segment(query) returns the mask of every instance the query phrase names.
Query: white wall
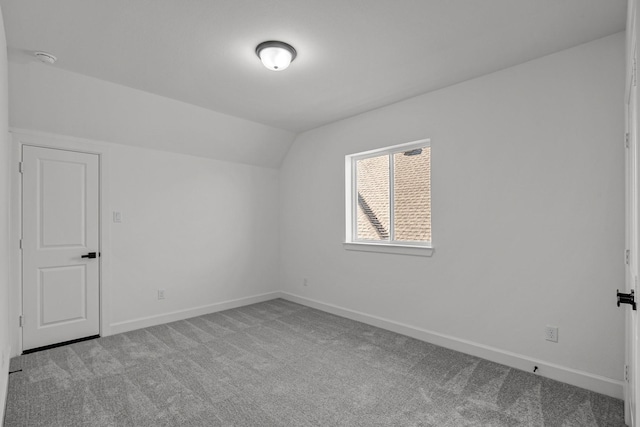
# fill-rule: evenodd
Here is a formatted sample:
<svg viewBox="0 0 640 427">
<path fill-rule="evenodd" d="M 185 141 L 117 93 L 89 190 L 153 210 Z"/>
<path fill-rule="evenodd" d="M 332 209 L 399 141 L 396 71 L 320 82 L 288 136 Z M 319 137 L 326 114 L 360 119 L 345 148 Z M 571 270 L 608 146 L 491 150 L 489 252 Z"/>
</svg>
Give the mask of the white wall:
<svg viewBox="0 0 640 427">
<path fill-rule="evenodd" d="M 624 35 L 618 34 L 301 134 L 297 138 L 281 167 L 281 272 L 284 290 L 299 296 L 397 322 L 492 348 L 497 353 L 506 352 L 610 380 L 621 391 L 623 356 L 623 311 L 615 306 L 615 290 L 624 287 L 624 171 L 623 152 Z M 348 251 L 344 250 L 344 155 L 414 140 L 431 137 L 434 254 L 431 258 Z M 544 325 L 558 325 L 560 341 L 556 344 L 544 340 Z M 309 281 L 307 288 L 302 285 L 305 276 Z"/>
<path fill-rule="evenodd" d="M 141 325 L 128 321 L 266 293 L 278 289 L 278 174 L 276 170 L 144 149 L 114 145 L 110 150 L 110 202 L 112 209 L 122 212 L 123 223 L 111 224 L 111 322 L 121 330 Z M 165 289 L 166 300 L 157 301 L 157 289 Z"/>
<path fill-rule="evenodd" d="M 31 57 L 14 52 L 9 61 L 10 93 L 10 125 L 14 127 L 169 151 L 241 163 L 278 168 L 294 137 L 293 133 L 261 124 L 219 113 L 171 99 L 42 64 Z"/>
<path fill-rule="evenodd" d="M 10 273 L 10 225 L 9 221 L 10 207 L 10 151 L 10 140 L 8 132 L 8 119 L 7 54 L 5 33 L 1 9 L 0 12 L 0 422 L 3 420 L 8 376 L 8 366 L 10 349 L 9 326 L 9 295 Z"/>
</svg>

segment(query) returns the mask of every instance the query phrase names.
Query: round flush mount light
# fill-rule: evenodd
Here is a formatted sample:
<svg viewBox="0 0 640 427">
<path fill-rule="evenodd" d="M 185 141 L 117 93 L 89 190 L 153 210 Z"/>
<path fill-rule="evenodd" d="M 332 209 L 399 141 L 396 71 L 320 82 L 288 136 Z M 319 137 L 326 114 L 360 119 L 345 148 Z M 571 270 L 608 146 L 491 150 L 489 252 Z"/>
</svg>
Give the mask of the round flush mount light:
<svg viewBox="0 0 640 427">
<path fill-rule="evenodd" d="M 40 51 L 36 51 L 38 52 L 34 52 L 34 55 L 37 59 L 46 64 L 53 65 L 57 60 L 56 56 L 53 55 L 49 53 Z"/>
<path fill-rule="evenodd" d="M 280 41 L 266 41 L 259 44 L 256 48 L 256 53 L 266 68 L 275 71 L 281 71 L 287 68 L 297 55 L 295 48 L 288 44 Z"/>
</svg>

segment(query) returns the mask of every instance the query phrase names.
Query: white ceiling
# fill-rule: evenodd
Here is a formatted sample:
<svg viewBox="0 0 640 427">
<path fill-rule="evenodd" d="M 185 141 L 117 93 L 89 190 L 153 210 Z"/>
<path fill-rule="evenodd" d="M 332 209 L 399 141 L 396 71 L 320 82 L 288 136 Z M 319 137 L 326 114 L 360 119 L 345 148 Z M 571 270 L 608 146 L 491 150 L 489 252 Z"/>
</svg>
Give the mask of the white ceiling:
<svg viewBox="0 0 640 427">
<path fill-rule="evenodd" d="M 183 101 L 217 111 L 295 132 L 303 131 L 413 96 L 453 84 L 624 30 L 627 0 L 258 0 L 0 0 L 10 49 L 13 53 L 43 50 L 58 56 L 57 67 Z M 298 56 L 289 69 L 281 72 L 267 71 L 253 53 L 257 43 L 272 39 L 285 41 L 297 48 Z"/>
</svg>

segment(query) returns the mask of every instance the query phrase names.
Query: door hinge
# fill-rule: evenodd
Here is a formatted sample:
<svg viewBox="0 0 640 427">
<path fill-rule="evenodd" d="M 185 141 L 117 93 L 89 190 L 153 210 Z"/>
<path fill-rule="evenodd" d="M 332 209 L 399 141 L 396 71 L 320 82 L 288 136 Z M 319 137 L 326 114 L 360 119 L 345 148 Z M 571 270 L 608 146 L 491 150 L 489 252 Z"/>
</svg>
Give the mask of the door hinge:
<svg viewBox="0 0 640 427">
<path fill-rule="evenodd" d="M 19 249 L 22 250 L 23 248 L 23 240 L 21 239 L 19 239 Z"/>
<path fill-rule="evenodd" d="M 628 265 L 629 265 L 630 259 L 630 251 L 631 250 L 627 249 L 625 251 L 625 264 Z"/>
<path fill-rule="evenodd" d="M 24 325 L 24 319 L 22 315 L 20 315 L 19 318 L 19 327 L 23 327 Z"/>
<path fill-rule="evenodd" d="M 629 148 L 629 133 L 626 133 L 625 136 L 625 147 L 628 148 Z"/>
<path fill-rule="evenodd" d="M 637 310 L 637 304 L 635 300 L 635 295 L 634 290 L 630 290 L 629 294 L 624 293 L 620 293 L 618 289 L 617 292 L 617 306 L 620 307 L 620 304 L 627 304 L 631 305 L 633 310 Z"/>
<path fill-rule="evenodd" d="M 24 164 L 21 160 L 21 162 L 19 162 L 18 169 L 19 173 L 23 173 L 24 171 Z"/>
<path fill-rule="evenodd" d="M 625 365 L 624 370 L 624 380 L 627 382 L 629 382 L 629 366 L 627 365 Z"/>
</svg>

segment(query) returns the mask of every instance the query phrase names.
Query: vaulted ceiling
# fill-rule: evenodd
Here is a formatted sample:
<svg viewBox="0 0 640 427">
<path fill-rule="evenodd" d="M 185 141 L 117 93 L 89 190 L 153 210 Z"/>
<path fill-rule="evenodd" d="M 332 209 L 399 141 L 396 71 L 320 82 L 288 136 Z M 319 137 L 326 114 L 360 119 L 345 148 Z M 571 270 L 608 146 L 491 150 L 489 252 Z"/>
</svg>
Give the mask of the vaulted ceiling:
<svg viewBox="0 0 640 427">
<path fill-rule="evenodd" d="M 520 63 L 624 30 L 626 9 L 626 0 L 187 0 L 1 0 L 10 51 L 15 55 L 40 50 L 51 52 L 59 58 L 57 67 L 179 100 L 220 112 L 294 132 L 306 130 L 388 104 Z M 258 43 L 272 39 L 288 42 L 298 50 L 298 56 L 289 69 L 281 72 L 267 71 L 253 52 Z"/>
</svg>

